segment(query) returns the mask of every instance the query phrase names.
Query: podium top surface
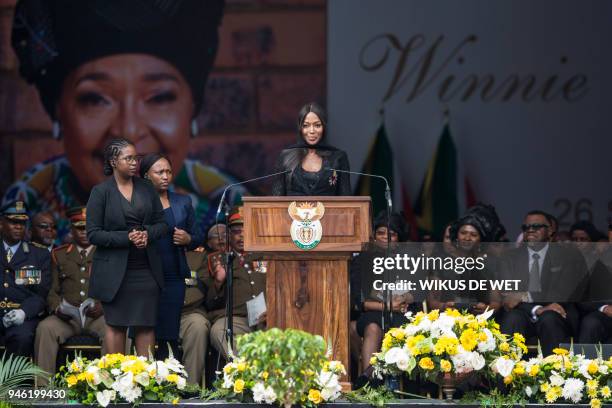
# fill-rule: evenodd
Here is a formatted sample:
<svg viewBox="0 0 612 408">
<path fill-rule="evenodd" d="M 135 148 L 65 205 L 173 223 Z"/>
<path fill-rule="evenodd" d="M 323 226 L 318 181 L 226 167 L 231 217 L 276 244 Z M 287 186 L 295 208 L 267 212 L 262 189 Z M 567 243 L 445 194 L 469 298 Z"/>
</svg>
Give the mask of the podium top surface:
<svg viewBox="0 0 612 408">
<path fill-rule="evenodd" d="M 334 252 L 358 252 L 362 250 L 363 244 L 369 241 L 371 234 L 371 198 L 367 196 L 249 196 L 243 197 L 244 207 L 244 242 L 245 250 L 251 252 L 290 253 Z M 289 209 L 291 202 L 296 202 L 296 208 L 305 203 L 322 204 L 323 208 L 322 215 L 315 220 L 317 225 L 309 224 L 312 228 L 306 227 L 300 231 L 305 236 L 310 234 L 310 238 L 314 235 L 320 234 L 320 239 L 312 238 L 319 243 L 309 248 L 298 244 L 291 232 L 293 227 L 294 235 L 300 227 L 299 213 L 295 212 L 291 216 Z"/>
</svg>

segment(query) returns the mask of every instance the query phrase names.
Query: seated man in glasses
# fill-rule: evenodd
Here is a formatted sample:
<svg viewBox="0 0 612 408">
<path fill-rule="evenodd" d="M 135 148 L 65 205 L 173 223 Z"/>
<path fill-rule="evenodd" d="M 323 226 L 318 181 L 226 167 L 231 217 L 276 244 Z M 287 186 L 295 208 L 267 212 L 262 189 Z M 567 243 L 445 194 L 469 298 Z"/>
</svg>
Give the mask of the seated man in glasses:
<svg viewBox="0 0 612 408">
<path fill-rule="evenodd" d="M 575 302 L 581 299 L 587 274 L 587 266 L 583 257 L 575 247 L 551 242 L 553 233 L 549 215 L 542 211 L 531 211 L 527 215 L 522 226 L 524 237 L 523 244 L 518 248 L 507 253 L 501 261 L 501 272 L 504 279 L 520 279 L 520 292 L 507 293 L 503 303 L 506 311 L 501 320 L 501 328 L 504 333 L 511 335 L 516 332 L 523 334 L 527 338 L 536 336 L 540 342 L 544 355 L 550 354 L 560 343 L 566 343 L 578 335 L 579 315 Z"/>
<path fill-rule="evenodd" d="M 31 237 L 31 243 L 38 248 L 46 249 L 51 252 L 54 246 L 57 235 L 57 227 L 56 222 L 52 214 L 48 212 L 42 212 L 35 215 L 32 220 Z"/>
</svg>

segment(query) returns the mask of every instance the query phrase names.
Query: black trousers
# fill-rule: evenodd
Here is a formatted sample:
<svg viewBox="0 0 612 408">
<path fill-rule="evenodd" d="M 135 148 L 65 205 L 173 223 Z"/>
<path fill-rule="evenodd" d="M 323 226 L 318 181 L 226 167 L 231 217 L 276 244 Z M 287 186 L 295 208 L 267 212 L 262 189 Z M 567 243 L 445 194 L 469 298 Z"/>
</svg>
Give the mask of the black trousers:
<svg viewBox="0 0 612 408">
<path fill-rule="evenodd" d="M 526 339 L 536 336 L 540 343 L 544 356 L 551 354 L 553 349 L 559 346 L 560 343 L 569 343 L 572 333 L 571 327 L 567 320 L 556 312 L 552 311 L 547 311 L 541 314 L 535 322 L 531 321 L 531 317 L 525 310 L 519 309 L 514 309 L 504 313 L 501 319 L 500 326 L 503 333 L 510 335 L 517 332 L 523 335 Z"/>
<path fill-rule="evenodd" d="M 36 330 L 39 321 L 38 317 L 34 319 L 26 319 L 22 325 L 5 328 L 0 321 L 0 338 L 2 338 L 6 348 L 7 354 L 12 354 L 29 357 L 33 356 L 33 348 Z"/>
<path fill-rule="evenodd" d="M 584 316 L 580 324 L 579 343 L 592 343 L 590 344 L 606 343 L 610 341 L 612 336 L 612 318 L 599 311 L 594 311 Z"/>
</svg>

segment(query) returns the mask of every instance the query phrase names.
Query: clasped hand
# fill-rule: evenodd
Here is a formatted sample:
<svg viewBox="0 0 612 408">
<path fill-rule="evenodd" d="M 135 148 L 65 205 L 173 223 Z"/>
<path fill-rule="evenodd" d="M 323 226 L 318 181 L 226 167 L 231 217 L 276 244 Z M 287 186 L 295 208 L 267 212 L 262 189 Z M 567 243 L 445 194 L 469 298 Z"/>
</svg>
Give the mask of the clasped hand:
<svg viewBox="0 0 612 408">
<path fill-rule="evenodd" d="M 146 230 L 143 231 L 133 230 L 128 233 L 128 237 L 129 239 L 137 248 L 142 249 L 147 247 L 148 239 L 148 234 Z"/>
<path fill-rule="evenodd" d="M 19 326 L 24 323 L 26 315 L 22 309 L 13 309 L 6 314 L 2 319 L 2 322 L 5 328 L 13 326 Z"/>
<path fill-rule="evenodd" d="M 174 229 L 173 237 L 173 241 L 174 245 L 183 246 L 189 245 L 191 242 L 191 238 L 190 234 L 186 232 L 186 231 L 176 227 Z"/>
</svg>

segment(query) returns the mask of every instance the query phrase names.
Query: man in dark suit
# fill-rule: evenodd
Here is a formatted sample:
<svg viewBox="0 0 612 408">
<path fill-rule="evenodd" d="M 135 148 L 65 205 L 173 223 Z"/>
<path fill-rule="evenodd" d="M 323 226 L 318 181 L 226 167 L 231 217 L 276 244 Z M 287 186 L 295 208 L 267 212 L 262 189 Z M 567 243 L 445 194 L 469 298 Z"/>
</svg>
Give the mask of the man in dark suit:
<svg viewBox="0 0 612 408">
<path fill-rule="evenodd" d="M 506 311 L 501 320 L 501 330 L 508 335 L 517 332 L 522 334 L 527 338 L 537 336 L 544 354 L 550 354 L 560 343 L 569 342 L 570 338 L 578 334 L 579 314 L 574 301 L 580 300 L 587 275 L 587 268 L 585 260 L 576 248 L 561 244 L 551 244 L 552 232 L 548 214 L 541 211 L 531 211 L 527 215 L 522 226 L 524 237 L 524 245 L 508 253 L 501 261 L 501 271 L 505 279 L 520 279 L 522 294 L 512 293 L 505 297 L 504 306 Z"/>
<path fill-rule="evenodd" d="M 0 245 L 0 262 L 3 270 L 0 289 L 0 314 L 1 320 L 0 335 L 3 339 L 9 353 L 31 357 L 36 328 L 39 321 L 39 316 L 46 310 L 46 298 L 51 285 L 50 264 L 50 255 L 48 250 L 35 247 L 24 241 L 28 217 L 25 203 L 21 201 L 14 201 L 7 204 L 0 210 L 2 245 Z"/>
</svg>

